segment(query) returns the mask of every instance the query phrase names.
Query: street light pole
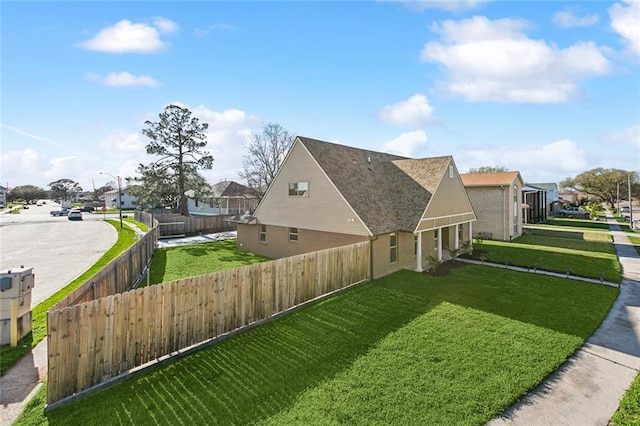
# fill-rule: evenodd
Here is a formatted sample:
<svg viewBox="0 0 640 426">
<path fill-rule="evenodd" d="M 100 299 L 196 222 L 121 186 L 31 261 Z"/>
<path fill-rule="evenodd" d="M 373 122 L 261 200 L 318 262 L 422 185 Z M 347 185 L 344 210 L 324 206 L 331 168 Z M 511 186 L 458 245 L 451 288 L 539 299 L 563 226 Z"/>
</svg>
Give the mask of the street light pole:
<svg viewBox="0 0 640 426">
<path fill-rule="evenodd" d="M 630 229 L 632 230 L 634 229 L 633 216 L 633 209 L 631 191 L 631 172 L 630 174 L 629 172 L 627 181 L 628 187 L 628 196 L 629 202 L 630 222 Z"/>
<path fill-rule="evenodd" d="M 119 216 L 120 226 L 121 230 L 123 228 L 122 207 L 122 190 L 121 177 L 119 176 L 115 176 L 109 173 L 105 172 L 98 172 L 101 174 L 105 174 L 110 176 L 117 180 L 118 190 L 118 202 Z"/>
</svg>

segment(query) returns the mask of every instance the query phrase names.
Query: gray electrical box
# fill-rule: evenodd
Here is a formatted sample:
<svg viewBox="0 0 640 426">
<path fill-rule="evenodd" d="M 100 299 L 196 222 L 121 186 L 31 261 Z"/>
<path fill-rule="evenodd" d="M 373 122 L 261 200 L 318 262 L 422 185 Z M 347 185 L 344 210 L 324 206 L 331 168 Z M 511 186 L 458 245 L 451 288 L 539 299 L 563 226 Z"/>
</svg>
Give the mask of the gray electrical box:
<svg viewBox="0 0 640 426">
<path fill-rule="evenodd" d="M 21 267 L 0 271 L 0 345 L 16 344 L 18 340 L 25 336 L 31 331 L 32 324 L 31 317 L 31 295 L 35 282 L 35 277 L 33 273 L 33 268 L 27 268 Z"/>
</svg>

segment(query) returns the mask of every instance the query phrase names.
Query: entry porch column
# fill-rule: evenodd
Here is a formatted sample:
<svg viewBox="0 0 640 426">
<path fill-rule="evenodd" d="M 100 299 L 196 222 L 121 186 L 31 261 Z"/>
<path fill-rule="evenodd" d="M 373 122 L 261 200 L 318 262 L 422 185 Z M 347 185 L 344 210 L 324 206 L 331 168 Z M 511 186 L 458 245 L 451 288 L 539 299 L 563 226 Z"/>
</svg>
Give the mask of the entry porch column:
<svg viewBox="0 0 640 426">
<path fill-rule="evenodd" d="M 417 232 L 419 233 L 415 234 L 417 236 L 416 257 L 416 267 L 415 271 L 418 272 L 423 272 L 422 265 L 422 232 Z"/>
</svg>

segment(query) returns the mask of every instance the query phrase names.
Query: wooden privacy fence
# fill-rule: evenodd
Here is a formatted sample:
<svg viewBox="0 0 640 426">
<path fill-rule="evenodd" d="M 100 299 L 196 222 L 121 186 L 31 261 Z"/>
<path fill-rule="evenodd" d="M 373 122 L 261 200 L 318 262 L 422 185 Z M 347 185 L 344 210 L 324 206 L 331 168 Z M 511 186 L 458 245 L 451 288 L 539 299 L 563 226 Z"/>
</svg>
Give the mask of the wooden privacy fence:
<svg viewBox="0 0 640 426">
<path fill-rule="evenodd" d="M 234 224 L 224 221 L 232 215 L 200 216 L 183 216 L 179 214 L 170 213 L 168 214 L 158 214 L 154 216 L 160 227 L 160 237 L 189 234 L 203 232 L 211 233 L 216 232 L 232 231 L 236 229 Z"/>
<path fill-rule="evenodd" d="M 124 292 L 130 289 L 134 283 L 141 276 L 152 256 L 158 239 L 159 232 L 158 228 L 152 228 L 127 250 L 103 268 L 70 294 L 50 309 L 55 310 Z"/>
<path fill-rule="evenodd" d="M 48 370 L 47 403 L 51 404 L 82 391 L 137 367 L 179 350 L 260 321 L 335 290 L 369 279 L 369 241 L 357 244 L 320 251 L 143 288 L 59 310 L 51 310 L 47 313 L 48 327 Z"/>
</svg>

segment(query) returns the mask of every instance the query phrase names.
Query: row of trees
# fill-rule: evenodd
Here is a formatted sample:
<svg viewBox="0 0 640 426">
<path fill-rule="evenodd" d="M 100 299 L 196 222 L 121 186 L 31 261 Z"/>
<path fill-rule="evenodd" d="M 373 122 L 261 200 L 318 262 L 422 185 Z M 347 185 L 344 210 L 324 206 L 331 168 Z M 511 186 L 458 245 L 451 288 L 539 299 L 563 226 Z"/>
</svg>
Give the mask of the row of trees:
<svg viewBox="0 0 640 426">
<path fill-rule="evenodd" d="M 631 197 L 636 198 L 640 197 L 640 185 L 638 172 L 611 168 L 604 168 L 598 167 L 579 174 L 572 178 L 567 178 L 560 182 L 560 187 L 564 189 L 571 189 L 594 196 L 603 201 L 608 203 L 611 208 L 614 208 L 618 198 L 625 199 L 629 199 L 629 186 L 631 190 Z"/>
<path fill-rule="evenodd" d="M 37 186 L 31 185 L 27 185 L 17 186 L 9 190 L 7 197 L 7 202 L 23 201 L 28 203 L 40 199 L 54 199 L 67 200 L 79 193 L 83 191 L 82 187 L 76 182 L 70 179 L 65 178 L 54 181 L 48 184 L 49 189 L 47 190 Z M 102 187 L 93 190 L 91 197 L 94 200 L 98 200 L 104 193 L 114 188 L 112 182 Z"/>
<path fill-rule="evenodd" d="M 158 158 L 148 164 L 140 164 L 137 170 L 140 176 L 125 178 L 131 193 L 137 197 L 141 206 L 178 206 L 182 215 L 188 215 L 187 194 L 192 198 L 202 199 L 210 195 L 211 187 L 200 172 L 213 168 L 214 158 L 205 148 L 208 124 L 200 122 L 189 109 L 170 104 L 160 115 L 158 122 L 146 121 L 142 132 L 150 141 L 146 148 L 147 154 Z M 294 139 L 293 135 L 277 123 L 267 123 L 260 133 L 253 134 L 250 138 L 247 151 L 242 160 L 242 170 L 238 173 L 252 189 L 264 190 L 271 184 Z M 620 185 L 631 181 L 633 197 L 640 195 L 639 173 L 616 169 L 596 168 L 564 180 L 559 184 L 562 189 L 573 189 L 597 197 L 613 206 L 618 196 Z M 80 185 L 68 178 L 49 183 L 50 191 L 29 185 L 14 188 L 10 193 L 11 197 L 28 201 L 49 196 L 53 198 L 68 199 L 69 195 L 82 191 Z M 493 173 L 507 171 L 505 167 L 486 166 L 469 170 L 470 173 Z M 94 191 L 94 198 L 115 187 L 110 184 Z"/>
<path fill-rule="evenodd" d="M 201 199 L 210 195 L 211 187 L 200 172 L 213 168 L 214 158 L 205 149 L 207 143 L 206 139 L 207 123 L 201 123 L 188 109 L 175 105 L 168 105 L 160 115 L 158 122 L 146 121 L 142 132 L 150 141 L 146 146 L 147 154 L 157 158 L 149 164 L 140 164 L 137 169 L 139 176 L 125 178 L 129 191 L 138 198 L 139 204 L 145 206 L 177 206 L 182 214 L 188 215 L 187 194 L 191 197 Z M 242 159 L 242 170 L 237 174 L 247 182 L 249 187 L 261 191 L 270 185 L 295 137 L 277 123 L 267 123 L 263 128 L 261 133 L 255 133 L 249 137 L 248 152 Z M 81 185 L 70 179 L 60 179 L 49 184 L 50 191 L 31 185 L 15 187 L 8 193 L 8 201 L 23 200 L 29 202 L 41 198 L 68 199 L 73 195 L 82 191 Z M 115 183 L 111 183 L 93 191 L 93 199 L 97 200 L 104 192 L 115 189 Z"/>
</svg>

